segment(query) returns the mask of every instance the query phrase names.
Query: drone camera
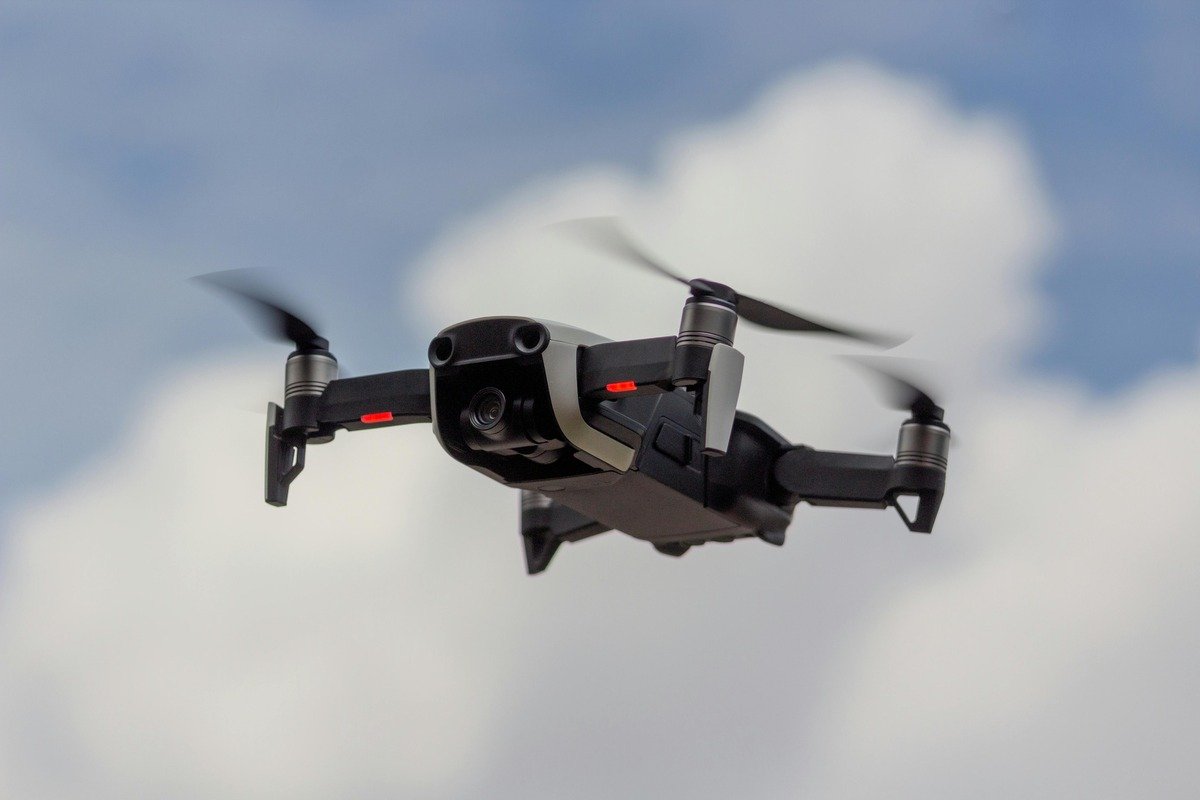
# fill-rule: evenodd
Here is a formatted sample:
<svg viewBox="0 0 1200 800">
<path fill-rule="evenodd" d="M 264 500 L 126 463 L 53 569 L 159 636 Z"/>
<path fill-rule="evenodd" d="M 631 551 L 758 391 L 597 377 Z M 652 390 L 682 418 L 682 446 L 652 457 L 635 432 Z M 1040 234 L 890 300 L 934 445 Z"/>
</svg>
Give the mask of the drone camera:
<svg viewBox="0 0 1200 800">
<path fill-rule="evenodd" d="M 568 447 L 557 419 L 548 382 L 546 361 L 554 347 L 549 327 L 541 322 L 527 317 L 493 317 L 467 321 L 441 331 L 429 345 L 434 426 L 443 445 L 463 462 L 510 481 L 535 479 L 538 475 L 560 475 Z M 566 471 L 572 473 L 592 468 L 577 460 Z M 570 374 L 575 375 L 574 362 Z"/>
<path fill-rule="evenodd" d="M 468 410 L 469 421 L 474 428 L 485 435 L 499 428 L 504 429 L 503 416 L 506 404 L 506 399 L 502 391 L 493 387 L 488 387 L 478 392 L 472 401 Z"/>
<path fill-rule="evenodd" d="M 518 398 L 510 401 L 501 389 L 489 386 L 480 390 L 475 394 L 462 414 L 464 438 L 469 448 L 477 451 L 492 452 L 512 451 L 521 452 L 523 448 L 534 448 L 549 441 L 539 430 L 535 403 L 532 398 Z"/>
</svg>

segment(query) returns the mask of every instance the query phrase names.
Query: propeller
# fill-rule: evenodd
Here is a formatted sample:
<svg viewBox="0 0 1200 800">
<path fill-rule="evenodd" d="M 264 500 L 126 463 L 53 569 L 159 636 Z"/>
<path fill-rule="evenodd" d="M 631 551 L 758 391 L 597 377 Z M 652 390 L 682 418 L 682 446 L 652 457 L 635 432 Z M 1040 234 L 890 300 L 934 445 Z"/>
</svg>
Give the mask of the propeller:
<svg viewBox="0 0 1200 800">
<path fill-rule="evenodd" d="M 859 330 L 851 327 L 821 322 L 785 309 L 757 298 L 740 293 L 725 285 L 710 280 L 685 278 L 637 246 L 621 228 L 615 217 L 589 217 L 565 221 L 549 226 L 594 249 L 656 273 L 689 287 L 695 296 L 714 296 L 735 304 L 738 316 L 747 322 L 773 330 L 792 332 L 833 334 L 888 348 L 898 345 L 907 338 Z"/>
<path fill-rule="evenodd" d="M 891 357 L 850 356 L 846 355 L 843 359 L 867 371 L 882 385 L 887 405 L 898 410 L 908 411 L 915 419 L 940 421 L 943 417 L 944 411 L 932 398 L 930 394 L 898 373 L 912 373 L 922 362 L 911 359 Z"/>
<path fill-rule="evenodd" d="M 268 292 L 256 286 L 249 279 L 250 270 L 236 269 L 209 273 L 197 276 L 193 280 L 231 295 L 250 308 L 258 324 L 270 338 L 280 341 L 289 341 L 295 344 L 296 351 L 307 352 L 328 349 L 329 341 L 317 334 L 311 325 L 270 297 Z"/>
</svg>

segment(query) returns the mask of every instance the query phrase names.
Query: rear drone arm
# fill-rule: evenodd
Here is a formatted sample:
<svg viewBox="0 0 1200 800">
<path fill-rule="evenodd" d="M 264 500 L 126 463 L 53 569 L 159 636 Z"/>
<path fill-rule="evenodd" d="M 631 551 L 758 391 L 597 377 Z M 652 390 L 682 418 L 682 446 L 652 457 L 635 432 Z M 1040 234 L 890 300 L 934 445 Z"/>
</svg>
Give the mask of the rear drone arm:
<svg viewBox="0 0 1200 800">
<path fill-rule="evenodd" d="M 804 501 L 812 505 L 875 508 L 895 507 L 910 531 L 928 533 L 932 531 L 944 493 L 950 430 L 939 421 L 910 419 L 901 426 L 897 456 L 820 451 L 806 446 L 797 446 L 787 450 L 777 459 L 773 469 L 774 481 L 797 502 Z M 904 496 L 915 496 L 918 500 L 916 515 L 910 518 L 898 501 Z"/>
<path fill-rule="evenodd" d="M 359 430 L 431 421 L 429 369 L 412 369 L 329 381 L 323 386 L 312 377 L 319 374 L 320 362 L 307 364 L 306 374 L 290 381 L 283 408 L 271 402 L 268 407 L 266 449 L 265 499 L 271 505 L 286 506 L 289 486 L 303 468 L 306 445 L 330 442 L 338 430 Z M 292 358 L 322 359 L 320 355 L 299 355 Z"/>
</svg>

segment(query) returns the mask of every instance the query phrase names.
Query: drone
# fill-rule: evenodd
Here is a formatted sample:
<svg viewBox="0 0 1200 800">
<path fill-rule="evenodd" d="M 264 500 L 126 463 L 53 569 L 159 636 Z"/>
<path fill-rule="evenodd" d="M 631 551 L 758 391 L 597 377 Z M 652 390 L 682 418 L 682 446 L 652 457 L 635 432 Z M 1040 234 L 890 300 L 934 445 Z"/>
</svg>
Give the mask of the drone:
<svg viewBox="0 0 1200 800">
<path fill-rule="evenodd" d="M 658 552 L 676 557 L 701 544 L 755 538 L 781 547 L 797 505 L 895 509 L 910 532 L 931 533 L 943 498 L 951 434 L 942 410 L 926 392 L 890 371 L 866 363 L 890 385 L 893 405 L 907 411 L 894 456 L 820 450 L 787 440 L 757 417 L 737 409 L 745 358 L 733 344 L 738 321 L 780 332 L 833 335 L 887 348 L 898 343 L 896 338 L 813 320 L 710 280 L 684 278 L 636 246 L 612 218 L 587 218 L 556 225 L 594 248 L 688 287 L 677 334 L 617 342 L 573 326 L 522 316 L 483 317 L 452 325 L 437 333 L 428 346 L 428 367 L 342 378 L 328 340 L 266 293 L 248 285 L 237 270 L 200 277 L 250 306 L 272 337 L 294 344 L 285 364 L 283 404 L 268 403 L 266 425 L 265 502 L 285 507 L 290 487 L 304 467 L 307 446 L 330 443 L 338 432 L 430 423 L 442 448 L 455 460 L 520 493 L 520 529 L 528 574 L 543 572 L 560 546 L 612 530 L 649 542 Z"/>
</svg>

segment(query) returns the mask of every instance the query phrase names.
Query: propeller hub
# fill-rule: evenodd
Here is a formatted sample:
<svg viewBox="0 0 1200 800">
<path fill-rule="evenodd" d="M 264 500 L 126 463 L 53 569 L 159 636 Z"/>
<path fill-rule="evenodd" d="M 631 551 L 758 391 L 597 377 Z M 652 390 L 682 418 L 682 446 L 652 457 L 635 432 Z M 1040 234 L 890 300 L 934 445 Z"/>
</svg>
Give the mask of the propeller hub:
<svg viewBox="0 0 1200 800">
<path fill-rule="evenodd" d="M 677 342 L 677 346 L 698 346 L 710 349 L 717 344 L 732 345 L 738 319 L 735 305 L 717 297 L 692 295 L 685 303 L 681 320 Z"/>
<path fill-rule="evenodd" d="M 734 304 L 714 296 L 694 294 L 685 301 L 672 364 L 672 383 L 678 387 L 690 387 L 704 382 L 708 375 L 710 359 L 715 346 L 719 344 L 731 346 L 736 328 L 738 317 Z"/>
<path fill-rule="evenodd" d="M 336 379 L 338 374 L 338 365 L 336 360 L 329 352 L 313 352 L 296 352 L 289 356 L 285 368 L 285 400 L 302 396 L 320 396 L 325 390 L 329 383 Z"/>
<path fill-rule="evenodd" d="M 594 217 L 567 221 L 554 226 L 596 249 L 689 287 L 692 297 L 699 300 L 709 299 L 726 303 L 745 321 L 768 329 L 802 333 L 818 333 L 838 335 L 887 347 L 894 346 L 904 339 L 828 324 L 802 316 L 765 301 L 739 293 L 727 285 L 703 279 L 688 279 L 647 253 L 627 236 L 613 217 Z"/>
<path fill-rule="evenodd" d="M 923 466 L 945 471 L 948 465 L 948 454 L 951 436 L 949 428 L 941 423 L 912 420 L 908 420 L 901 426 L 898 440 L 896 462 L 897 466 Z"/>
<path fill-rule="evenodd" d="M 738 298 L 736 291 L 724 284 L 704 279 L 693 279 L 687 282 L 693 298 L 702 299 L 709 299 L 725 303 L 736 309 Z"/>
</svg>

